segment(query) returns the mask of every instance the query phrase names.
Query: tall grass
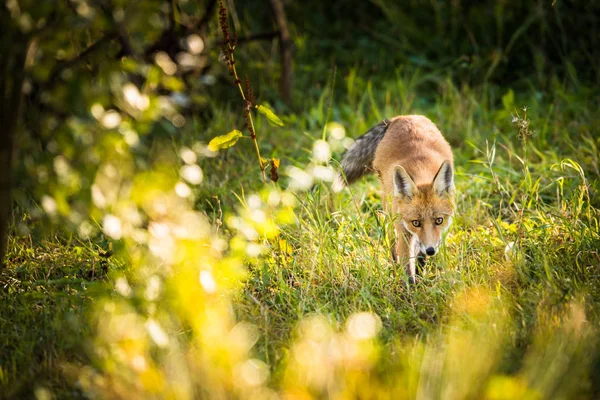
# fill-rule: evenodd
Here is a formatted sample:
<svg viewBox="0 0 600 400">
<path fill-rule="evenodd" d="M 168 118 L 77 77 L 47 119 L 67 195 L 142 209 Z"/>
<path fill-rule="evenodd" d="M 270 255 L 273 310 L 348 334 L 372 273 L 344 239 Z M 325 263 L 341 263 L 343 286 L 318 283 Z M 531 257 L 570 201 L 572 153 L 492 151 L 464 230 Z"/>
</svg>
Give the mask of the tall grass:
<svg viewBox="0 0 600 400">
<path fill-rule="evenodd" d="M 575 160 L 587 153 L 585 142 L 577 146 L 573 140 L 579 126 L 588 124 L 581 119 L 566 121 L 566 115 L 547 114 L 547 105 L 534 102 L 525 116 L 520 106 L 511 90 L 504 95 L 504 105 L 496 109 L 487 106 L 489 92 L 456 87 L 446 80 L 433 109 L 411 110 L 429 115 L 453 142 L 456 158 L 458 204 L 457 216 L 443 251 L 420 271 L 423 277 L 415 287 L 407 285 L 402 272 L 388 258 L 390 223 L 380 214 L 379 189 L 374 176 L 350 188 L 348 192 L 334 198 L 325 184 L 299 200 L 298 223 L 283 231 L 284 248 L 274 249 L 271 256 L 250 266 L 251 275 L 236 306 L 239 317 L 256 323 L 261 333 L 256 351 L 274 366 L 276 384 L 287 387 L 286 374 L 277 371 L 293 369 L 296 379 L 306 379 L 309 393 L 335 397 L 350 393 L 357 396 L 382 392 L 390 396 L 430 398 L 556 398 L 589 397 L 598 390 L 591 377 L 597 364 L 598 278 L 599 225 L 597 164 L 580 164 Z M 343 377 L 354 376 L 352 370 L 334 355 L 321 354 L 309 362 L 294 353 L 294 343 L 325 340 L 330 345 L 349 333 L 343 328 L 348 317 L 367 311 L 381 320 L 380 345 L 369 369 L 365 392 Z M 356 104 L 356 111 L 351 118 L 337 121 L 350 128 L 369 126 L 368 108 L 382 105 L 373 101 Z M 402 109 L 406 98 L 414 94 L 405 92 L 406 81 L 380 89 L 381 100 L 397 99 L 390 109 Z M 306 315 L 322 315 L 326 318 L 313 323 L 327 325 L 325 336 L 306 340 L 294 327 L 303 333 Z M 326 367 L 337 371 L 324 381 L 312 382 L 311 374 L 326 373 Z M 544 140 L 550 126 L 566 128 L 554 134 L 554 144 Z M 385 385 L 398 379 L 406 380 L 407 387 Z M 399 370 L 389 367 L 389 363 L 410 363 Z M 348 99 L 355 98 L 356 83 L 349 90 Z M 560 91 L 554 104 L 560 106 Z"/>
</svg>

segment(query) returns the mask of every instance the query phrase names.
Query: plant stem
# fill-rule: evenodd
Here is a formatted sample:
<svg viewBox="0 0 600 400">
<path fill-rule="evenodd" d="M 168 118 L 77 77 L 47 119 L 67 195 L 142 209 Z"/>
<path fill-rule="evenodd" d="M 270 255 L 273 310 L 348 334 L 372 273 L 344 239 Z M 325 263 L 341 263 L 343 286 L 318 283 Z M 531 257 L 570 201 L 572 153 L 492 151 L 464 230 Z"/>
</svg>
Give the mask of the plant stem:
<svg viewBox="0 0 600 400">
<path fill-rule="evenodd" d="M 235 61 L 231 44 L 227 44 L 230 50 L 229 54 L 231 67 L 235 82 L 238 87 L 242 97 L 246 104 L 248 115 L 249 127 L 252 140 L 253 140 L 262 175 L 263 184 L 266 185 L 266 179 L 265 170 L 266 166 L 263 164 L 256 136 L 256 133 L 254 125 L 251 110 L 250 112 L 251 105 L 248 100 L 247 100 L 235 67 Z"/>
</svg>

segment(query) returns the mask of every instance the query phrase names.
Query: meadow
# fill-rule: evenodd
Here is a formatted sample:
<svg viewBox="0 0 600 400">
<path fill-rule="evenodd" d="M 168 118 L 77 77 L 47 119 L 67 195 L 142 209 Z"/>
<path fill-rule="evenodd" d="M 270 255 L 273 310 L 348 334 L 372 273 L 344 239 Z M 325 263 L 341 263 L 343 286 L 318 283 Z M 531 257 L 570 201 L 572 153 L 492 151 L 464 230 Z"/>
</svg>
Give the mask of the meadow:
<svg viewBox="0 0 600 400">
<path fill-rule="evenodd" d="M 323 41 L 313 31 L 321 18 L 292 3 L 289 10 L 295 40 L 294 105 L 285 105 L 277 95 L 278 67 L 268 43 L 249 43 L 236 49 L 236 69 L 251 83 L 258 101 L 276 112 L 284 126 L 273 126 L 266 115 L 250 110 L 261 156 L 279 162 L 280 181 L 263 183 L 254 143 L 246 130 L 243 104 L 236 86 L 218 83 L 207 88 L 201 114 L 190 116 L 180 129 L 162 127 L 128 148 L 127 133 L 165 118 L 176 124 L 169 114 L 123 116 L 119 126 L 107 126 L 108 106 L 97 116 L 68 125 L 75 132 L 89 129 L 100 139 L 77 141 L 66 153 L 71 170 L 77 170 L 77 146 L 97 146 L 100 161 L 91 173 L 88 216 L 76 220 L 60 201 L 88 189 L 85 182 L 72 189 L 72 172 L 61 174 L 54 157 L 58 185 L 36 192 L 34 178 L 17 187 L 4 267 L 0 272 L 0 395 L 9 398 L 341 398 L 546 399 L 597 398 L 600 394 L 600 121 L 597 65 L 583 67 L 575 60 L 530 66 L 530 74 L 516 73 L 509 49 L 532 49 L 527 28 L 541 19 L 524 19 L 508 37 L 503 61 L 455 58 L 450 64 L 428 52 L 420 60 L 413 46 L 375 27 L 361 27 L 364 37 L 335 39 L 347 25 L 342 20 L 328 27 Z M 331 175 L 348 143 L 387 116 L 422 113 L 436 123 L 454 149 L 457 214 L 440 253 L 426 262 L 414 286 L 389 258 L 391 219 L 382 213 L 378 180 L 371 175 L 340 193 L 330 191 Z M 206 146 L 212 138 L 238 127 L 245 136 L 229 148 L 211 152 Z M 256 13 L 256 1 L 237 11 L 246 30 L 263 23 Z M 384 17 L 403 20 L 391 2 L 373 1 Z M 387 60 L 390 49 L 416 55 L 401 62 Z M 94 114 L 92 104 L 109 101 L 99 95 L 81 112 Z M 420 35 L 416 25 L 407 24 L 408 38 Z M 564 30 L 551 37 L 571 39 Z M 48 206 L 48 192 L 57 207 Z M 338 49 L 354 42 L 349 52 Z M 222 79 L 230 79 L 222 65 Z"/>
</svg>

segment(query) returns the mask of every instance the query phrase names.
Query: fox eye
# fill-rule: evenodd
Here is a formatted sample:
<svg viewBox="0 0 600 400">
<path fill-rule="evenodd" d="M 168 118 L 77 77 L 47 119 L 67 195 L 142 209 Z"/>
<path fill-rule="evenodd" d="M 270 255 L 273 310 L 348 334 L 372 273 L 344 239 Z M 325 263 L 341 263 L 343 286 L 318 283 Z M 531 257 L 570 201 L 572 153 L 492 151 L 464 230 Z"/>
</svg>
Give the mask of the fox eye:
<svg viewBox="0 0 600 400">
<path fill-rule="evenodd" d="M 437 225 L 441 225 L 443 223 L 444 219 L 445 218 L 439 217 L 435 219 L 435 224 Z"/>
<path fill-rule="evenodd" d="M 421 226 L 421 222 L 418 220 L 412 220 L 412 225 L 415 227 L 419 227 Z"/>
</svg>

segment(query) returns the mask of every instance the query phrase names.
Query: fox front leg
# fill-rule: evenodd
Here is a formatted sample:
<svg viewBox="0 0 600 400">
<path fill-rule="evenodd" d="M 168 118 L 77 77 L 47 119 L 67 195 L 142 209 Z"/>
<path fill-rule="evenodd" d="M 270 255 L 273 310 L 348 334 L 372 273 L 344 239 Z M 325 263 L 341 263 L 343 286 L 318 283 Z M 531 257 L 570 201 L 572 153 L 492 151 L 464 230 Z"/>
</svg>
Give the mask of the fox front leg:
<svg viewBox="0 0 600 400">
<path fill-rule="evenodd" d="M 425 263 L 425 257 L 423 253 L 421 253 L 421 244 L 419 240 L 416 236 L 412 236 L 410 244 L 410 258 L 409 260 L 410 264 L 409 271 L 410 269 L 409 280 L 410 282 L 412 276 L 412 282 L 413 284 L 416 278 L 417 268 L 418 265 L 418 271 L 422 271 L 423 267 Z"/>
<path fill-rule="evenodd" d="M 402 227 L 395 229 L 396 236 L 395 245 L 391 252 L 395 262 L 404 265 L 409 279 L 409 283 L 414 284 L 416 275 L 416 256 L 419 245 L 415 237 L 408 232 Z"/>
<path fill-rule="evenodd" d="M 409 277 L 409 283 L 414 284 L 416 281 L 416 266 L 419 261 L 418 255 L 419 253 L 420 245 L 419 241 L 415 236 L 411 235 L 409 239 L 408 250 L 409 248 L 407 273 Z"/>
</svg>

